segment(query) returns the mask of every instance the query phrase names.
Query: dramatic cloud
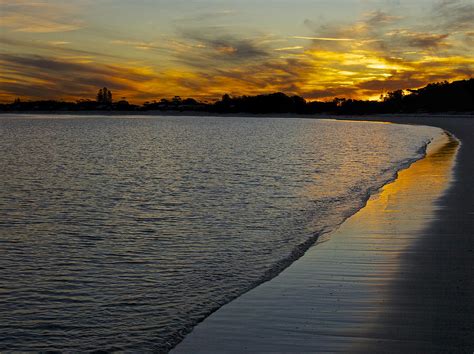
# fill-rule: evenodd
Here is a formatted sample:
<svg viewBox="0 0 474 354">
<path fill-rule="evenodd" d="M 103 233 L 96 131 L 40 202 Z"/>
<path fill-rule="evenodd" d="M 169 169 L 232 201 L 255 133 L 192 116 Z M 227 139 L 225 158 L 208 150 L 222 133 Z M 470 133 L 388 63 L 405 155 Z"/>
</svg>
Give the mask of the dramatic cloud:
<svg viewBox="0 0 474 354">
<path fill-rule="evenodd" d="M 70 16 L 74 11 L 74 7 L 64 2 L 55 2 L 40 0 L 35 1 L 23 0 L 0 0 L 0 27 L 7 28 L 17 32 L 36 33 L 42 33 L 63 32 L 74 31 L 82 27 L 82 21 L 75 19 L 71 19 Z"/>
<path fill-rule="evenodd" d="M 321 37 L 317 37 L 299 36 L 293 36 L 290 38 L 298 39 L 302 39 L 320 41 L 352 41 L 355 39 L 345 38 L 339 38 Z"/>
<path fill-rule="evenodd" d="M 433 8 L 433 17 L 438 26 L 448 31 L 472 30 L 474 21 L 474 2 L 470 0 L 443 0 L 436 3 Z"/>
<path fill-rule="evenodd" d="M 368 13 L 366 16 L 367 17 L 366 21 L 367 25 L 371 26 L 372 27 L 377 27 L 390 24 L 396 21 L 401 19 L 401 17 L 400 16 L 396 16 L 390 15 L 385 12 L 379 10 Z"/>
<path fill-rule="evenodd" d="M 249 60 L 253 60 L 266 57 L 269 55 L 267 49 L 258 44 L 256 40 L 247 38 L 239 38 L 235 35 L 223 34 L 215 35 L 216 30 L 213 28 L 206 31 L 195 29 L 191 29 L 181 30 L 181 35 L 185 40 L 194 42 L 195 46 L 199 51 L 197 54 L 206 59 L 214 59 L 228 61 L 235 61 L 239 62 Z"/>
<path fill-rule="evenodd" d="M 203 0 L 199 2 L 171 1 L 150 2 L 144 1 L 79 0 L 65 3 L 58 0 L 0 0 L 0 43 L 4 49 L 0 57 L 0 100 L 9 101 L 16 97 L 31 98 L 94 98 L 97 87 L 108 86 L 119 97 L 125 97 L 134 103 L 177 95 L 208 100 L 219 99 L 224 92 L 234 95 L 268 93 L 278 91 L 301 95 L 308 99 L 331 99 L 338 96 L 376 99 L 384 92 L 400 88 L 416 88 L 434 81 L 462 79 L 471 76 L 474 70 L 473 42 L 474 4 L 471 0 L 443 0 L 423 7 L 413 1 L 394 6 L 380 4 L 378 8 L 370 10 L 366 7 L 357 13 L 356 1 L 348 0 L 345 7 L 327 4 L 326 8 L 336 10 L 331 16 L 318 15 L 321 11 L 310 11 L 312 7 L 320 9 L 322 5 L 301 0 L 294 0 L 300 7 L 282 2 L 274 7 L 270 17 L 267 3 L 250 6 L 243 2 Z"/>
<path fill-rule="evenodd" d="M 450 34 L 424 33 L 414 32 L 410 32 L 407 30 L 398 30 L 388 33 L 391 43 L 397 44 L 401 46 L 405 46 L 417 49 L 438 49 L 441 47 L 448 47 L 449 45 L 447 40 Z"/>
</svg>

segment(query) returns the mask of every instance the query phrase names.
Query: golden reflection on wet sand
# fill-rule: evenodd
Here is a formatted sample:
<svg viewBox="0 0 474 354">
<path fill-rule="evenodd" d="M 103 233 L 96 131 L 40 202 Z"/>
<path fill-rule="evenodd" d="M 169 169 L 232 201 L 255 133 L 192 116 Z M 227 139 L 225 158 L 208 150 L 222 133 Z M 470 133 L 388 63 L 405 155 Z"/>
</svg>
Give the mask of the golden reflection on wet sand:
<svg viewBox="0 0 474 354">
<path fill-rule="evenodd" d="M 367 312 L 368 316 L 365 326 L 368 338 L 364 334 L 364 329 L 359 332 L 363 342 L 374 340 L 369 333 L 378 332 L 377 327 L 383 324 L 377 322 L 377 318 L 383 317 L 386 302 L 390 300 L 390 293 L 389 284 L 399 277 L 404 277 L 401 260 L 404 254 L 412 252 L 412 247 L 419 239 L 430 222 L 434 220 L 437 200 L 449 186 L 452 177 L 452 171 L 459 142 L 452 136 L 445 134 L 432 143 L 425 158 L 414 163 L 407 169 L 400 171 L 396 180 L 384 186 L 379 193 L 371 197 L 365 207 L 346 221 L 331 237 L 334 242 L 332 247 L 340 249 L 347 246 L 347 255 L 341 254 L 337 256 L 346 259 L 348 266 L 361 262 L 367 262 L 365 267 L 367 283 L 371 285 L 373 293 L 378 295 L 372 305 L 372 310 Z"/>
<path fill-rule="evenodd" d="M 430 220 L 416 216 L 427 216 L 431 214 L 434 207 L 433 203 L 446 188 L 451 177 L 451 170 L 457 148 L 459 144 L 452 136 L 444 135 L 439 141 L 432 143 L 436 145 L 430 147 L 427 157 L 414 163 L 410 168 L 400 171 L 398 177 L 395 181 L 384 186 L 381 192 L 370 199 L 365 208 L 351 218 L 350 223 L 346 223 L 345 227 L 357 223 L 359 227 L 375 230 L 410 231 L 416 231 Z M 393 225 L 397 221 L 403 221 L 403 223 Z"/>
<path fill-rule="evenodd" d="M 372 258 L 381 257 L 391 270 L 398 265 L 398 258 L 414 240 L 418 239 L 418 235 L 433 219 L 436 206 L 435 202 L 449 185 L 455 155 L 459 144 L 457 140 L 451 136 L 445 134 L 433 142 L 429 149 L 426 157 L 414 163 L 407 169 L 400 171 L 396 180 L 384 186 L 381 191 L 370 198 L 365 207 L 346 221 L 331 237 L 334 242 L 350 245 L 349 251 L 360 250 L 370 251 Z M 377 268 L 370 271 L 385 276 L 389 276 Z"/>
<path fill-rule="evenodd" d="M 401 171 L 395 181 L 384 186 L 380 192 L 370 198 L 366 206 L 350 218 L 335 231 L 274 279 L 257 287 L 220 309 L 195 328 L 175 350 L 175 352 L 242 351 L 298 351 L 325 352 L 362 350 L 366 346 L 379 341 L 381 321 L 390 298 L 390 286 L 396 280 L 404 276 L 401 264 L 403 256 L 412 252 L 413 246 L 424 234 L 426 227 L 435 216 L 437 200 L 449 186 L 459 141 L 444 133 L 429 146 L 427 157 L 414 163 L 409 168 Z"/>
</svg>

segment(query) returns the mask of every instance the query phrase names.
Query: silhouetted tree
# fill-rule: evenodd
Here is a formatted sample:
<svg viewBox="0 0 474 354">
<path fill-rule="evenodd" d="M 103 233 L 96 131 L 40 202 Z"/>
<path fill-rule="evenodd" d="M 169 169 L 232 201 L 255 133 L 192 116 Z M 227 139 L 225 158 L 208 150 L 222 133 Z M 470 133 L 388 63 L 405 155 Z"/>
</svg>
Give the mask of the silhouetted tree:
<svg viewBox="0 0 474 354">
<path fill-rule="evenodd" d="M 129 110 L 131 105 L 130 104 L 126 99 L 126 97 L 122 97 L 122 99 L 117 102 L 114 103 L 113 107 L 118 110 L 125 110 L 123 111 Z"/>
<path fill-rule="evenodd" d="M 103 103 L 104 99 L 103 90 L 101 89 L 100 88 L 97 94 L 97 102 L 99 103 Z"/>
<path fill-rule="evenodd" d="M 195 99 L 191 98 L 187 98 L 183 100 L 182 99 L 182 104 L 188 106 L 193 106 L 198 105 L 198 103 Z"/>
<path fill-rule="evenodd" d="M 103 89 L 99 89 L 97 96 L 97 102 L 100 104 L 108 105 L 112 104 L 113 100 L 112 99 L 112 92 L 105 87 Z"/>
<path fill-rule="evenodd" d="M 179 96 L 174 96 L 172 100 L 172 103 L 176 106 L 177 106 L 181 105 L 182 101 L 181 97 Z"/>
<path fill-rule="evenodd" d="M 346 98 L 339 98 L 337 97 L 333 99 L 333 103 L 338 107 L 339 107 L 343 106 L 346 101 Z"/>
<path fill-rule="evenodd" d="M 227 103 L 231 102 L 231 98 L 229 94 L 224 94 L 222 97 L 222 101 L 223 103 Z"/>
<path fill-rule="evenodd" d="M 304 113 L 306 110 L 306 102 L 302 97 L 296 96 L 290 97 L 283 93 L 279 92 L 273 94 L 252 96 L 231 97 L 227 94 L 223 95 L 222 100 L 215 103 L 213 107 L 216 112 L 239 112 L 262 113 L 289 113 L 287 112 Z"/>
</svg>

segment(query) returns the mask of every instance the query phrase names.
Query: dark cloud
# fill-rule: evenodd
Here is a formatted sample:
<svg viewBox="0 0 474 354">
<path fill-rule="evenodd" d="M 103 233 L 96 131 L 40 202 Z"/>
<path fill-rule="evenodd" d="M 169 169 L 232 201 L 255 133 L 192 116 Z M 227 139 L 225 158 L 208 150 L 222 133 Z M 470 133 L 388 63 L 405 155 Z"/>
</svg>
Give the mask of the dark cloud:
<svg viewBox="0 0 474 354">
<path fill-rule="evenodd" d="M 435 70 L 426 72 L 422 72 L 421 70 L 417 70 L 395 73 L 392 77 L 381 80 L 372 80 L 361 83 L 357 86 L 357 90 L 367 90 L 367 92 L 374 92 L 378 91 L 383 92 L 401 89 L 409 89 L 418 88 L 432 82 L 438 82 L 443 81 L 460 74 L 457 68 L 453 68 L 448 72 L 439 72 Z M 442 65 L 434 63 L 432 65 L 433 69 Z M 422 65 L 426 67 L 426 64 Z"/>
<path fill-rule="evenodd" d="M 178 24 L 188 24 L 192 22 L 200 24 L 211 19 L 215 20 L 218 19 L 222 19 L 228 17 L 236 16 L 236 12 L 232 10 L 215 10 L 213 11 L 201 12 L 188 16 L 183 16 L 175 18 L 174 22 Z"/>
<path fill-rule="evenodd" d="M 449 39 L 449 34 L 444 33 L 422 32 L 412 32 L 404 29 L 390 31 L 379 36 L 378 40 L 371 43 L 371 48 L 378 51 L 380 56 L 387 58 L 404 56 L 404 52 L 415 50 L 418 54 L 422 54 L 425 51 L 438 52 L 442 49 L 449 49 L 451 46 Z M 403 62 L 407 60 L 404 59 L 399 59 Z"/>
<path fill-rule="evenodd" d="M 47 51 L 47 52 L 54 51 L 60 53 L 75 55 L 84 55 L 101 57 L 105 57 L 115 59 L 122 59 L 122 57 L 117 56 L 106 53 L 84 50 L 61 46 L 54 46 L 47 43 L 36 41 L 26 41 L 15 39 L 9 39 L 3 36 L 0 36 L 0 44 L 1 44 L 15 48 L 16 47 L 26 48 L 30 50 L 33 48 L 35 49 Z"/>
<path fill-rule="evenodd" d="M 199 46 L 196 54 L 209 58 L 213 58 L 217 60 L 236 61 L 244 61 L 254 59 L 263 58 L 269 56 L 269 51 L 254 40 L 245 38 L 239 38 L 235 36 L 227 34 L 214 34 L 217 32 L 215 28 L 209 29 L 200 29 L 202 30 L 191 29 L 181 30 L 180 35 L 186 40 L 190 40 L 198 43 L 200 47 Z M 193 53 L 186 53 L 186 56 L 193 55 Z"/>
<path fill-rule="evenodd" d="M 264 57 L 268 55 L 267 52 L 259 48 L 251 41 L 243 39 L 238 39 L 227 36 L 228 37 L 223 37 L 209 40 L 205 43 L 209 45 L 222 56 L 240 60 L 244 60 Z"/>
<path fill-rule="evenodd" d="M 130 80 L 145 80 L 149 79 L 149 75 L 144 75 L 137 72 L 131 72 L 118 66 L 104 65 L 92 62 L 80 63 L 53 58 L 36 55 L 25 56 L 9 54 L 0 54 L 0 61 L 5 69 L 15 70 L 23 75 L 30 73 L 34 75 L 40 75 L 45 72 L 49 74 L 59 75 L 60 79 L 65 79 L 69 75 L 83 75 L 80 77 L 99 76 L 114 78 L 121 77 Z"/>
<path fill-rule="evenodd" d="M 25 69 L 29 68 L 35 70 L 61 73 L 76 73 L 85 71 L 91 73 L 106 75 L 108 72 L 99 67 L 92 66 L 76 63 L 67 62 L 36 55 L 30 56 L 23 56 L 6 54 L 2 54 L 0 57 L 6 68 Z"/>
<path fill-rule="evenodd" d="M 453 70 L 453 72 L 459 75 L 463 76 L 467 78 L 471 78 L 474 77 L 474 67 L 470 67 L 465 65 L 461 65 Z"/>
<path fill-rule="evenodd" d="M 319 38 L 347 38 L 348 36 L 352 38 L 354 35 L 358 34 L 350 31 L 353 25 L 354 24 L 346 24 L 322 23 L 313 21 L 307 18 L 304 22 L 305 26 L 309 28 L 312 32 L 312 36 Z M 319 43 L 316 40 L 315 43 Z"/>
<path fill-rule="evenodd" d="M 379 11 L 374 11 L 370 13 L 367 15 L 366 24 L 370 26 L 371 27 L 378 27 L 390 24 L 400 19 L 400 17 L 388 14 L 388 13 L 378 10 Z"/>
<path fill-rule="evenodd" d="M 433 7 L 433 19 L 436 26 L 448 31 L 463 30 L 472 30 L 474 22 L 474 2 L 471 0 L 443 0 L 437 2 Z"/>
<path fill-rule="evenodd" d="M 357 87 L 343 87 L 329 87 L 325 89 L 315 90 L 310 91 L 305 93 L 305 98 L 315 100 L 323 100 L 330 99 L 336 97 L 344 97 L 348 98 L 353 97 L 357 95 Z"/>
<path fill-rule="evenodd" d="M 448 45 L 445 40 L 449 37 L 449 34 L 420 33 L 410 33 L 406 35 L 405 34 L 404 39 L 408 46 L 416 48 L 426 49 L 430 49 L 437 48 Z"/>
<path fill-rule="evenodd" d="M 403 77 L 398 77 L 389 79 L 379 80 L 372 80 L 364 82 L 358 85 L 358 89 L 364 89 L 370 91 L 390 91 L 400 89 L 405 89 L 410 88 L 419 87 L 425 84 L 425 80 L 417 79 L 407 75 Z"/>
</svg>

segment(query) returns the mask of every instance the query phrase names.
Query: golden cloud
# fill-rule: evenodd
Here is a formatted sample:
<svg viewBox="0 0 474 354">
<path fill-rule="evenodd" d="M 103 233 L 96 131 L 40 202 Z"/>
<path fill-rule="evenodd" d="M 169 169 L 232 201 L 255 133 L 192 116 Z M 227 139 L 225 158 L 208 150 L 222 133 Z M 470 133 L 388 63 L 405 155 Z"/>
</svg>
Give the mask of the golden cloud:
<svg viewBox="0 0 474 354">
<path fill-rule="evenodd" d="M 243 35 L 207 27 L 179 28 L 174 36 L 158 36 L 146 39 L 138 39 L 124 35 L 122 39 L 108 37 L 104 45 L 113 50 L 88 51 L 66 38 L 49 38 L 43 41 L 0 38 L 9 48 L 0 58 L 2 68 L 0 100 L 11 100 L 18 96 L 29 98 L 94 98 L 97 87 L 108 86 L 117 95 L 138 103 L 143 101 L 178 95 L 210 100 L 219 98 L 224 92 L 235 95 L 268 93 L 278 91 L 301 95 L 308 99 L 331 99 L 337 96 L 356 98 L 373 98 L 388 90 L 419 87 L 433 81 L 462 79 L 472 74 L 474 67 L 472 48 L 465 48 L 466 42 L 472 35 L 472 29 L 454 34 L 440 27 L 409 25 L 399 17 L 382 12 L 370 12 L 355 22 L 342 25 L 323 25 L 310 21 L 305 22 L 311 32 L 306 35 L 292 36 L 265 34 Z M 64 14 L 70 13 L 69 4 L 52 13 L 46 1 L 0 1 L 5 10 L 1 24 L 13 32 L 26 31 L 32 32 L 69 31 L 81 27 L 81 22 L 66 21 Z M 458 5 L 455 18 L 467 19 Z M 40 15 L 40 20 L 32 18 L 32 9 Z M 25 9 L 24 18 L 20 18 L 20 9 Z M 33 8 L 27 10 L 27 4 L 32 4 Z"/>
</svg>

